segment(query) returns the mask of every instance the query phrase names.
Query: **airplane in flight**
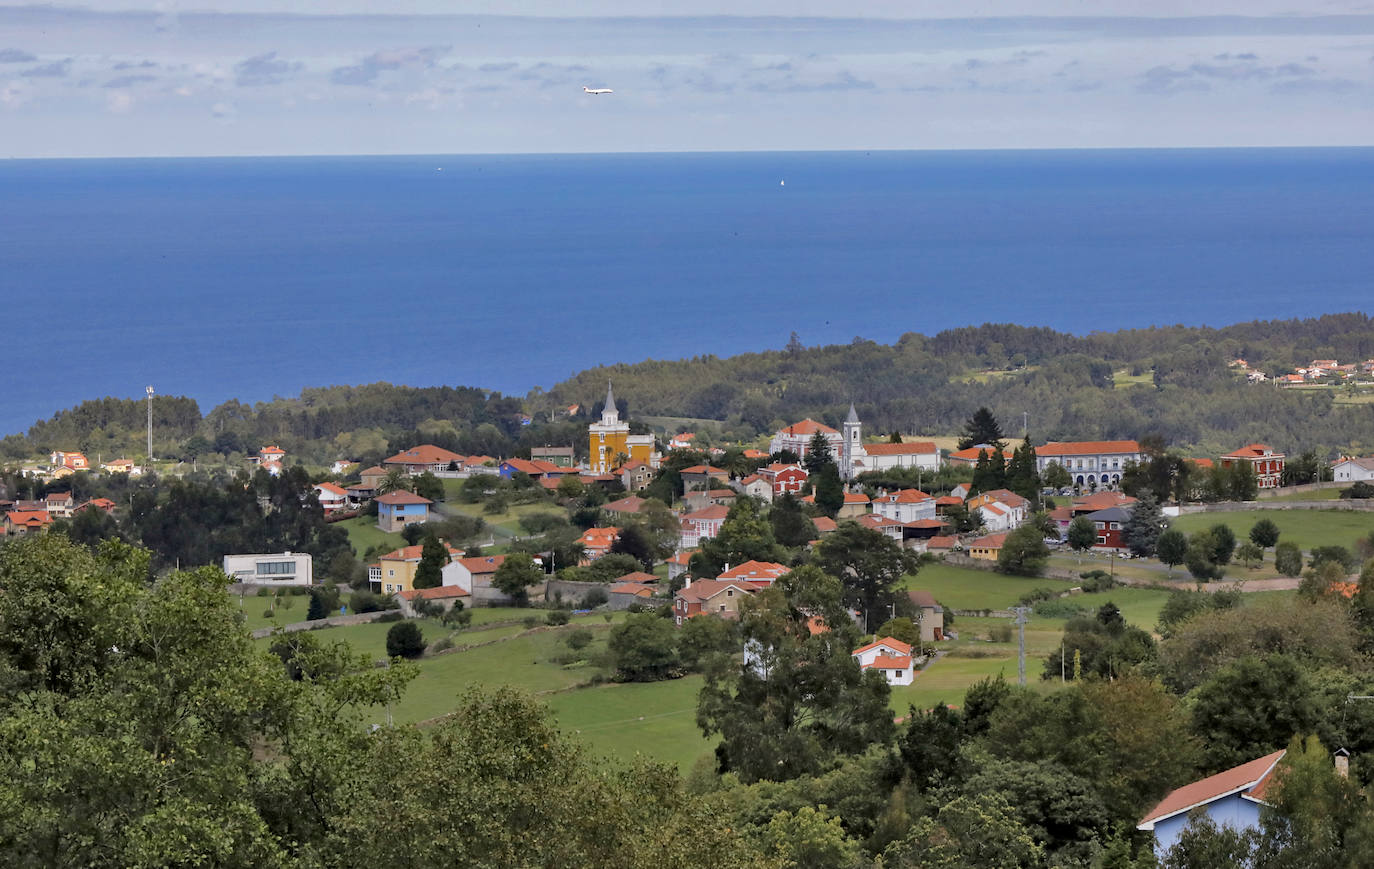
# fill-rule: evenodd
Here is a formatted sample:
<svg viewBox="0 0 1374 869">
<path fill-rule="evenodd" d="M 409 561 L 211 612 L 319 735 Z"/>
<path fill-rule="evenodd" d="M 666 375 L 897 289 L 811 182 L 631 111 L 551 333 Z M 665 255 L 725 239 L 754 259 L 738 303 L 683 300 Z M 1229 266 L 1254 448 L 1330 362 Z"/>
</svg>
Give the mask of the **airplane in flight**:
<svg viewBox="0 0 1374 869">
<path fill-rule="evenodd" d="M 584 86 L 583 89 L 584 93 L 592 95 L 612 94 L 614 90 L 607 88 L 602 88 L 594 89 Z"/>
</svg>

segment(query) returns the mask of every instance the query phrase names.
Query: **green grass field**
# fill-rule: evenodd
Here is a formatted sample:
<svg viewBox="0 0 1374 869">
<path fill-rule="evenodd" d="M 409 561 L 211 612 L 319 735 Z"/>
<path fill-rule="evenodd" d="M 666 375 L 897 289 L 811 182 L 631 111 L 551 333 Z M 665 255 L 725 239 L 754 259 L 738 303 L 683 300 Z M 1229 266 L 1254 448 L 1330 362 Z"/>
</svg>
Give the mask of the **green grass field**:
<svg viewBox="0 0 1374 869">
<path fill-rule="evenodd" d="M 1113 373 L 1114 388 L 1121 389 L 1137 386 L 1153 386 L 1153 373 L 1148 371 L 1138 375 L 1131 375 L 1129 369 L 1120 369 Z"/>
<path fill-rule="evenodd" d="M 382 531 L 377 525 L 376 517 L 359 516 L 336 523 L 336 527 L 344 529 L 356 554 L 361 558 L 372 546 L 383 545 L 388 547 L 387 551 L 405 546 L 404 538 L 398 533 L 393 534 Z"/>
<path fill-rule="evenodd" d="M 1066 591 L 1075 584 L 1062 580 L 1017 577 L 945 564 L 931 564 L 922 567 L 917 575 L 906 579 L 904 587 L 928 590 L 945 606 L 955 609 L 1001 609 L 1014 605 L 1021 596 L 1037 588 L 1053 588 Z"/>
<path fill-rule="evenodd" d="M 704 738 L 695 723 L 697 699 L 702 683 L 700 675 L 654 683 L 608 684 L 547 696 L 546 700 L 560 729 L 584 743 L 593 754 L 624 760 L 640 755 L 676 765 L 684 774 L 698 758 L 711 755 L 715 741 Z"/>
<path fill-rule="evenodd" d="M 1182 516 L 1173 520 L 1173 527 L 1190 534 L 1218 523 L 1224 523 L 1234 531 L 1238 540 L 1247 540 L 1250 529 L 1261 518 L 1269 518 L 1281 529 L 1280 541 L 1296 542 L 1304 550 L 1327 545 L 1340 545 L 1351 549 L 1359 539 L 1368 537 L 1374 530 L 1374 513 L 1343 511 L 1291 510 L 1202 513 Z"/>
</svg>

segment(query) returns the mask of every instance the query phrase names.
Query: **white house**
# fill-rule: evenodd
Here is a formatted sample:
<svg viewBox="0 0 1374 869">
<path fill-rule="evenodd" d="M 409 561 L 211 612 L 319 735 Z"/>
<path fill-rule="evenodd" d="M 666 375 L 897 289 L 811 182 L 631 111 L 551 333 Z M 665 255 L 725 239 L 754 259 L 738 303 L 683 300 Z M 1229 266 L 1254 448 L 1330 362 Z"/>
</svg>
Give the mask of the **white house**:
<svg viewBox="0 0 1374 869">
<path fill-rule="evenodd" d="M 853 651 L 852 655 L 864 670 L 875 669 L 882 673 L 890 685 L 910 685 L 914 679 L 914 668 L 911 646 L 889 637 L 884 637 Z"/>
<path fill-rule="evenodd" d="M 880 495 L 871 502 L 874 513 L 889 518 L 894 519 L 903 524 L 924 519 L 934 519 L 936 515 L 936 501 L 933 496 L 915 489 L 905 489 L 899 491 Z"/>
<path fill-rule="evenodd" d="M 820 432 L 829 443 L 832 455 L 838 462 L 844 451 L 844 439 L 842 434 L 835 429 L 808 418 L 786 427 L 775 434 L 770 443 L 770 453 L 775 454 L 784 450 L 792 452 L 800 458 L 804 458 L 809 449 L 810 442 L 816 433 Z"/>
<path fill-rule="evenodd" d="M 346 489 L 334 483 L 327 482 L 318 484 L 313 487 L 316 493 L 318 500 L 326 515 L 346 508 L 348 498 Z"/>
<path fill-rule="evenodd" d="M 1118 441 L 1052 442 L 1036 448 L 1037 470 L 1042 473 L 1052 464 L 1059 464 L 1069 472 L 1073 485 L 1079 488 L 1108 488 L 1118 485 L 1126 465 L 1131 462 L 1139 463 L 1142 458 L 1139 443 L 1133 440 Z"/>
<path fill-rule="evenodd" d="M 1166 796 L 1138 823 L 1137 830 L 1152 832 L 1155 838 L 1155 853 L 1160 856 L 1176 843 L 1187 823 L 1190 812 L 1200 808 L 1215 824 L 1239 831 L 1259 828 L 1264 791 L 1285 751 L 1279 751 L 1176 789 Z"/>
<path fill-rule="evenodd" d="M 223 557 L 222 568 L 235 582 L 242 583 L 307 586 L 313 584 L 313 558 L 308 554 L 285 552 L 284 553 L 227 555 Z"/>
<path fill-rule="evenodd" d="M 717 504 L 684 515 L 681 520 L 681 549 L 694 549 L 704 540 L 717 536 L 729 512 L 729 507 Z"/>
<path fill-rule="evenodd" d="M 965 505 L 968 510 L 978 512 L 984 526 L 992 532 L 1013 530 L 1025 522 L 1029 514 L 1030 502 L 1026 499 L 1004 488 L 983 493 L 968 499 Z"/>
<path fill-rule="evenodd" d="M 1333 465 L 1333 480 L 1337 482 L 1357 482 L 1374 480 L 1374 457 L 1367 458 L 1344 458 Z"/>
<path fill-rule="evenodd" d="M 904 468 L 917 468 L 932 471 L 938 470 L 941 464 L 940 452 L 935 442 L 923 441 L 900 443 L 872 443 L 862 445 L 864 457 L 855 459 L 856 472 L 871 471 L 881 471 Z"/>
</svg>

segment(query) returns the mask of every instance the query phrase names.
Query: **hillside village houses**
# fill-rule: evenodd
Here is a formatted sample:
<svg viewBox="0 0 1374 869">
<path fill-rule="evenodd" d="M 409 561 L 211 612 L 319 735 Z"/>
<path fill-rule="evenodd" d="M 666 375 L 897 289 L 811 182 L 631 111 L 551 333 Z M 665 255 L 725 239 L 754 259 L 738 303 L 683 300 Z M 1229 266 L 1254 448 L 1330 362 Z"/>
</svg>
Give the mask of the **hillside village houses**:
<svg viewBox="0 0 1374 869">
<path fill-rule="evenodd" d="M 1347 483 L 1360 482 L 1366 482 L 1374 480 L 1374 457 L 1359 458 L 1343 457 L 1332 464 L 1332 476 L 1334 481 Z"/>
<path fill-rule="evenodd" d="M 1285 456 L 1266 445 L 1257 443 L 1248 445 L 1221 457 L 1220 462 L 1224 469 L 1240 464 L 1248 464 L 1256 478 L 1258 489 L 1278 488 L 1281 484 Z"/>
<path fill-rule="evenodd" d="M 1035 448 L 1037 470 L 1042 474 L 1053 464 L 1058 464 L 1067 470 L 1074 486 L 1080 489 L 1116 487 L 1128 463 L 1140 463 L 1142 455 L 1138 442 L 1134 440 L 1115 440 L 1117 441 L 1053 442 Z"/>
</svg>

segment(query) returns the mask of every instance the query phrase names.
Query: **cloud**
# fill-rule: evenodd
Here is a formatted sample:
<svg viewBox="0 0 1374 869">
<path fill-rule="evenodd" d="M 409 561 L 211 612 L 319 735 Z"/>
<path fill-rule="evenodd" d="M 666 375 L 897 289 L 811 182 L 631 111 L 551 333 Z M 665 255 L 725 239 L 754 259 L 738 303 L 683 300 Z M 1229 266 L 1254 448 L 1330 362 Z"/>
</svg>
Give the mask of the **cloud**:
<svg viewBox="0 0 1374 869">
<path fill-rule="evenodd" d="M 236 109 L 232 104 L 225 102 L 217 102 L 211 106 L 211 112 L 212 116 L 218 119 L 227 120 L 231 119 L 237 114 Z"/>
<path fill-rule="evenodd" d="M 138 63 L 127 61 L 116 63 L 111 70 L 119 71 L 135 69 L 154 69 L 159 67 L 159 64 L 151 60 L 144 60 Z"/>
<path fill-rule="evenodd" d="M 250 87 L 280 84 L 291 74 L 299 71 L 304 68 L 302 63 L 277 59 L 277 51 L 271 51 L 244 59 L 234 66 L 235 81 L 238 86 Z"/>
<path fill-rule="evenodd" d="M 513 70 L 517 68 L 519 64 L 515 62 L 501 62 L 497 63 L 483 63 L 477 69 L 482 72 L 503 72 Z"/>
<path fill-rule="evenodd" d="M 109 88 L 122 88 L 144 83 L 156 81 L 158 77 L 147 75 L 126 75 L 114 78 L 106 82 L 102 87 Z"/>
<path fill-rule="evenodd" d="M 1166 95 L 1187 92 L 1198 92 L 1211 90 L 1211 86 L 1205 81 L 1196 80 L 1195 74 L 1188 70 L 1178 70 L 1164 66 L 1155 66 L 1142 75 L 1143 81 L 1138 85 L 1137 90 L 1144 93 Z"/>
<path fill-rule="evenodd" d="M 73 61 L 72 57 L 66 59 L 31 68 L 20 73 L 22 76 L 31 78 L 40 77 L 49 77 L 58 78 L 67 76 Z"/>
<path fill-rule="evenodd" d="M 786 80 L 779 82 L 761 82 L 750 85 L 748 89 L 758 92 L 781 93 L 798 93 L 875 90 L 877 86 L 873 81 L 858 78 L 847 70 L 842 70 L 832 79 L 821 81 L 794 81 L 790 75 Z"/>
<path fill-rule="evenodd" d="M 134 101 L 132 96 L 127 91 L 121 90 L 116 90 L 107 95 L 106 100 L 106 106 L 107 110 L 113 113 L 120 114 L 128 112 L 132 107 Z"/>
<path fill-rule="evenodd" d="M 373 83 L 382 72 L 406 69 L 428 69 L 434 66 L 437 61 L 450 50 L 445 46 L 379 51 L 365 57 L 356 65 L 336 68 L 331 74 L 331 80 L 335 85 L 354 86 L 361 86 Z"/>
<path fill-rule="evenodd" d="M 1258 60 L 1258 55 L 1251 52 L 1243 53 L 1222 53 L 1213 56 L 1213 60 L 1222 61 L 1238 60 L 1241 61 L 1251 61 Z"/>
<path fill-rule="evenodd" d="M 1246 61 L 1237 63 L 1214 64 L 1194 63 L 1184 68 L 1176 68 L 1172 66 L 1157 66 L 1144 73 L 1144 80 L 1137 89 L 1143 92 L 1161 94 L 1209 90 L 1210 86 L 1205 80 L 1236 82 L 1255 81 L 1271 81 L 1277 79 L 1292 79 L 1316 75 L 1316 70 L 1296 63 L 1289 63 L 1276 66 L 1263 66 Z"/>
<path fill-rule="evenodd" d="M 37 60 L 37 56 L 18 49 L 6 48 L 8 49 L 0 49 L 0 63 L 29 63 Z"/>
<path fill-rule="evenodd" d="M 1323 79 L 1304 78 L 1289 80 L 1275 83 L 1269 89 L 1271 93 L 1285 95 L 1340 94 L 1346 94 L 1362 88 L 1358 82 L 1347 79 Z"/>
</svg>

